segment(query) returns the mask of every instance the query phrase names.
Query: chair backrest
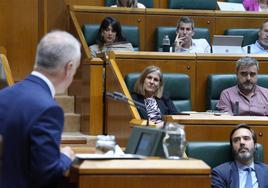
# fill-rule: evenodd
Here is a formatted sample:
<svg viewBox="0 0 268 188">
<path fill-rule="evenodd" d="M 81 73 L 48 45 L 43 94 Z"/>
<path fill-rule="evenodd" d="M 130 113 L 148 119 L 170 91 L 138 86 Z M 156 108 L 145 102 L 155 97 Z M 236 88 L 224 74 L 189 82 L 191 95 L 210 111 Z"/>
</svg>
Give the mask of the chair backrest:
<svg viewBox="0 0 268 188">
<path fill-rule="evenodd" d="M 209 76 L 208 74 L 207 85 L 207 110 L 216 110 L 216 105 L 220 97 L 220 95 L 223 90 L 233 86 L 236 85 L 237 81 L 236 80 L 236 74 L 210 74 Z M 258 79 L 257 83 L 258 85 L 263 87 L 268 88 L 268 75 L 264 74 L 258 74 Z"/>
<path fill-rule="evenodd" d="M 153 0 L 138 0 L 138 2 L 143 4 L 143 6 L 144 4 L 146 8 L 153 8 Z M 114 5 L 116 4 L 116 0 L 105 0 L 105 6 L 109 6 Z"/>
<path fill-rule="evenodd" d="M 136 26 L 122 25 L 122 34 L 126 39 L 127 41 L 131 43 L 135 51 L 138 51 L 140 48 L 140 39 L 139 28 Z M 98 24 L 85 24 L 82 26 L 82 30 L 86 41 L 88 45 L 88 46 L 92 45 L 96 43 L 96 39 L 97 35 L 100 25 Z"/>
<path fill-rule="evenodd" d="M 14 84 L 14 82 L 11 71 L 10 67 L 8 63 L 8 61 L 5 55 L 4 54 L 0 54 L 0 89 L 5 88 L 3 87 L 9 86 L 13 84 Z"/>
<path fill-rule="evenodd" d="M 216 105 L 220 97 L 220 95 L 223 90 L 233 86 L 236 84 L 236 75 L 234 74 L 210 74 L 209 76 L 208 74 L 207 85 L 207 110 L 216 110 Z"/>
<path fill-rule="evenodd" d="M 170 97 L 174 103 L 175 107 L 181 111 L 187 111 L 191 110 L 191 106 L 190 87 L 190 80 L 188 75 L 186 74 L 172 73 L 163 73 L 164 85 L 164 91 L 168 92 Z M 131 94 L 134 90 L 134 86 L 136 82 L 136 81 L 140 75 L 140 73 L 130 73 L 125 76 L 125 82 Z"/>
<path fill-rule="evenodd" d="M 242 3 L 244 1 L 242 0 L 225 0 L 226 2 L 235 3 Z"/>
<path fill-rule="evenodd" d="M 168 8 L 173 9 L 196 9 L 211 10 L 215 10 L 217 6 L 217 0 L 184 0 L 168 0 Z"/>
<path fill-rule="evenodd" d="M 157 27 L 156 30 L 155 34 L 156 40 L 156 50 L 159 51 L 162 46 L 162 41 L 164 36 L 167 35 L 168 35 L 171 42 L 172 43 L 174 42 L 176 35 L 176 27 L 166 27 L 160 26 L 162 27 Z M 193 37 L 194 39 L 205 38 L 210 44 L 210 34 L 208 28 L 199 28 L 197 27 L 193 30 L 195 31 L 195 35 Z"/>
<path fill-rule="evenodd" d="M 186 149 L 186 153 L 189 158 L 193 158 L 200 159 L 207 163 L 211 168 L 213 168 L 225 162 L 231 161 L 234 160 L 232 154 L 231 147 L 229 142 L 188 142 L 187 145 Z M 263 162 L 264 160 L 264 154 L 263 147 L 261 144 L 257 143 L 257 147 L 256 151 L 254 155 L 254 160 L 259 162 Z"/>
<path fill-rule="evenodd" d="M 224 31 L 224 34 L 227 35 L 239 35 L 244 36 L 242 44 L 242 46 L 244 46 L 255 43 L 258 38 L 258 35 L 259 29 L 255 29 L 249 28 L 247 29 L 228 29 Z"/>
</svg>

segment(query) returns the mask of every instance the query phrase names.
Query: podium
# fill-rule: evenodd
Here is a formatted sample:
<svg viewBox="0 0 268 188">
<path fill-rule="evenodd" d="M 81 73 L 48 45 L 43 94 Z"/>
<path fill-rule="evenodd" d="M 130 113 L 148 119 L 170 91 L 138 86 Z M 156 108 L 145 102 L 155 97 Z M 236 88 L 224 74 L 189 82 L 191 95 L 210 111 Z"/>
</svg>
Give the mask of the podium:
<svg viewBox="0 0 268 188">
<path fill-rule="evenodd" d="M 151 187 L 156 188 L 169 188 L 180 187 L 189 188 L 196 187 L 205 188 L 210 187 L 210 168 L 207 164 L 200 160 L 188 159 L 190 160 L 171 160 L 148 158 L 149 159 L 133 160 L 84 160 L 73 166 L 71 173 L 73 182 L 77 188 L 143 188 Z"/>
</svg>

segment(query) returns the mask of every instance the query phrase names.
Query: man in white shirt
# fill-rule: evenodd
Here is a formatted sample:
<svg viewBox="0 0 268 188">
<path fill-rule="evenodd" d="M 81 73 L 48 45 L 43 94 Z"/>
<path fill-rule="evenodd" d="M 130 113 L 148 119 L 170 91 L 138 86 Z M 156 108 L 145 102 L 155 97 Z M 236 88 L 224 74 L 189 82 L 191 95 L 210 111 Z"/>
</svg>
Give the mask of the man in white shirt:
<svg viewBox="0 0 268 188">
<path fill-rule="evenodd" d="M 174 43 L 175 52 L 186 53 L 210 53 L 210 50 L 211 48 L 209 44 L 206 39 L 195 39 L 191 38 L 195 35 L 194 28 L 194 22 L 190 17 L 184 16 L 178 20 L 177 24 L 176 37 Z"/>
<path fill-rule="evenodd" d="M 246 52 L 254 54 L 268 54 L 268 20 L 262 24 L 262 25 L 259 32 L 258 33 L 259 36 L 257 41 L 255 43 L 244 47 L 243 50 Z"/>
</svg>

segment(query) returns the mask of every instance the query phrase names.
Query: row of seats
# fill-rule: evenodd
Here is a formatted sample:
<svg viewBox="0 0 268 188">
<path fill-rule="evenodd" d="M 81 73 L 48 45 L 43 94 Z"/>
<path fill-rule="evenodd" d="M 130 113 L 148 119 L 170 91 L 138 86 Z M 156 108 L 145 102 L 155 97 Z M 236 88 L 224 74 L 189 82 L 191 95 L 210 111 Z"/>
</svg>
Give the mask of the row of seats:
<svg viewBox="0 0 268 188">
<path fill-rule="evenodd" d="M 225 30 L 224 34 L 227 35 L 239 35 L 244 36 L 242 46 L 244 46 L 255 43 L 258 37 L 258 33 L 259 29 L 227 29 L 229 30 Z M 122 25 L 122 30 L 123 34 L 126 38 L 132 45 L 137 52 L 140 48 L 140 38 L 139 27 L 135 26 Z M 159 27 L 157 28 L 155 33 L 156 41 L 155 50 L 158 51 L 160 50 L 162 44 L 162 40 L 165 35 L 168 35 L 171 41 L 174 41 L 176 36 L 176 27 L 170 27 L 164 26 L 166 27 Z M 95 43 L 96 38 L 99 27 L 99 25 L 97 24 L 84 24 L 82 28 L 83 33 L 87 42 L 89 46 Z M 195 28 L 195 34 L 193 38 L 205 38 L 210 44 L 210 34 L 208 28 L 197 28 L 199 27 Z"/>
<path fill-rule="evenodd" d="M 173 9 L 197 9 L 212 10 L 216 10 L 217 8 L 217 0 L 205 0 L 207 1 L 201 0 L 168 0 L 168 8 Z M 143 4 L 148 8 L 153 8 L 153 0 L 138 0 L 138 2 Z M 116 4 L 116 0 L 105 0 L 105 6 L 110 6 Z M 242 3 L 242 0 L 226 0 L 226 2 Z"/>
<path fill-rule="evenodd" d="M 167 91 L 170 95 L 170 97 L 174 103 L 175 107 L 181 111 L 191 111 L 190 79 L 187 74 L 163 73 L 164 81 L 164 91 Z M 221 92 L 225 89 L 236 85 L 236 74 L 209 74 L 207 81 L 207 108 L 205 109 L 216 111 L 216 105 L 220 97 Z M 130 73 L 125 76 L 125 82 L 130 92 L 134 92 L 134 85 L 140 74 L 141 73 Z M 268 75 L 264 74 L 258 74 L 258 80 L 257 84 L 263 87 L 268 88 Z"/>
</svg>

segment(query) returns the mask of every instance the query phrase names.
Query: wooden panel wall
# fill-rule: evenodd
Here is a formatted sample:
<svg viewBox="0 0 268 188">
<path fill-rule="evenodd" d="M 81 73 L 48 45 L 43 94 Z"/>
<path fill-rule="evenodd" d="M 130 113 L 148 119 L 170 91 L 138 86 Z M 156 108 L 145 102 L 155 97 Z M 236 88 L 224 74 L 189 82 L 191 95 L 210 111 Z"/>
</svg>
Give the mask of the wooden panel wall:
<svg viewBox="0 0 268 188">
<path fill-rule="evenodd" d="M 19 80 L 29 73 L 32 68 L 34 60 L 35 48 L 37 42 L 38 36 L 38 1 L 28 0 L 21 1 L 13 0 L 5 1 L 7 0 L 0 0 L 0 8 L 1 12 L 0 21 L 0 44 L 6 48 L 7 52 L 7 57 L 9 61 L 15 80 Z"/>
<path fill-rule="evenodd" d="M 14 0 L 0 0 L 0 8 L 1 12 L 0 17 L 0 45 L 5 47 L 7 51 L 7 57 L 9 61 L 14 78 L 17 81 L 22 79 L 31 72 L 34 62 L 35 53 L 37 44 L 40 38 L 49 30 L 58 28 L 61 29 L 65 29 L 67 24 L 65 20 L 66 20 L 66 13 L 65 9 L 64 0 L 26 0 L 22 1 Z"/>
</svg>

